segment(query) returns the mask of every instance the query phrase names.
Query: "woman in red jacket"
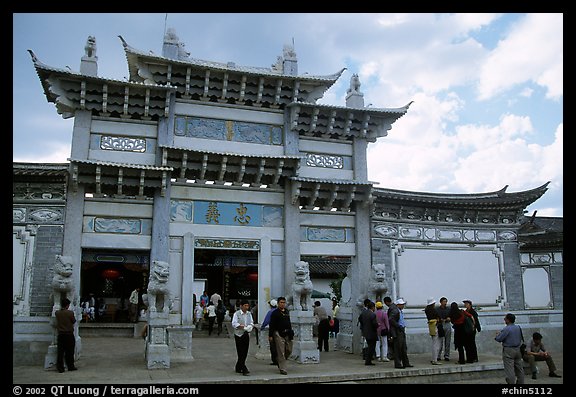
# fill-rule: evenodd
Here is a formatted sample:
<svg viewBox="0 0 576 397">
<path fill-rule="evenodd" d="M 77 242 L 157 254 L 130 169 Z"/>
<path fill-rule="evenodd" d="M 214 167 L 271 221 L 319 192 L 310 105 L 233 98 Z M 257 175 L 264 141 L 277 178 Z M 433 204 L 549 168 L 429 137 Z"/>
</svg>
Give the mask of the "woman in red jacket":
<svg viewBox="0 0 576 397">
<path fill-rule="evenodd" d="M 454 333 L 454 341 L 455 347 L 458 351 L 459 357 L 458 364 L 472 363 L 473 361 L 471 343 L 471 337 L 466 328 L 466 317 L 472 320 L 472 330 L 474 327 L 474 319 L 471 314 L 459 308 L 457 302 L 452 302 L 451 304 L 449 316 L 453 325 Z"/>
</svg>

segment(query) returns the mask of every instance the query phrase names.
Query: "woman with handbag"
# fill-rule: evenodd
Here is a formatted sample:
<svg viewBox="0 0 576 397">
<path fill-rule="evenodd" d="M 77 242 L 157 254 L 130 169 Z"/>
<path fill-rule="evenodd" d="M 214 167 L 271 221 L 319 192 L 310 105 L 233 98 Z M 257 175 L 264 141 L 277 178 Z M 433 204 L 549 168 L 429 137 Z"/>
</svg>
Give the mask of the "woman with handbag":
<svg viewBox="0 0 576 397">
<path fill-rule="evenodd" d="M 378 325 L 377 332 L 378 338 L 376 344 L 376 356 L 379 361 L 389 362 L 388 355 L 388 343 L 389 329 L 390 329 L 388 317 L 387 310 L 383 310 L 383 304 L 379 300 L 376 304 L 376 317 Z"/>
</svg>

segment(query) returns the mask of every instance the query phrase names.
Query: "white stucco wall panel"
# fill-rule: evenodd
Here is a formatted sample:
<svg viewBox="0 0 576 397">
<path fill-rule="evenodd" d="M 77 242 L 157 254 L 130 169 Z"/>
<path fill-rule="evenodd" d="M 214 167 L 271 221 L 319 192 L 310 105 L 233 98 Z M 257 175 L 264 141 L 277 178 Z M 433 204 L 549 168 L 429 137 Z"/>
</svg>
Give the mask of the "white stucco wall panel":
<svg viewBox="0 0 576 397">
<path fill-rule="evenodd" d="M 403 252 L 396 257 L 396 276 L 398 288 L 397 295 L 404 298 L 407 302 L 407 307 L 424 307 L 429 296 L 438 299 L 442 296 L 447 296 L 449 305 L 453 300 L 463 307 L 462 299 L 471 299 L 476 306 L 496 306 L 498 298 L 503 295 L 501 286 L 499 261 L 492 249 L 482 249 L 472 250 L 468 248 L 457 249 L 423 248 L 404 246 Z"/>
<path fill-rule="evenodd" d="M 273 192 L 235 189 L 232 187 L 219 187 L 212 185 L 208 187 L 203 187 L 200 185 L 187 186 L 175 185 L 171 187 L 171 199 L 179 199 L 209 201 L 238 202 L 257 204 L 284 205 L 285 194 L 282 192 Z"/>
<path fill-rule="evenodd" d="M 299 177 L 307 177 L 323 179 L 337 179 L 350 180 L 354 179 L 354 172 L 351 170 L 331 169 L 329 168 L 315 167 L 301 166 L 299 173 Z"/>
<path fill-rule="evenodd" d="M 152 218 L 153 212 L 153 207 L 152 203 L 133 204 L 131 203 L 118 203 L 99 201 L 89 201 L 88 198 L 85 202 L 84 211 L 84 215 L 97 216 L 109 216 L 127 218 Z"/>
<path fill-rule="evenodd" d="M 270 237 L 273 240 L 284 240 L 284 228 L 250 227 L 242 226 L 229 226 L 194 224 L 170 223 L 170 236 L 182 236 L 186 233 L 192 233 L 198 238 L 238 239 L 258 240 L 266 236 Z"/>
<path fill-rule="evenodd" d="M 89 160 L 96 160 L 109 162 L 122 163 L 136 164 L 151 165 L 155 165 L 155 153 L 138 153 L 126 151 L 102 150 L 97 150 L 89 149 Z"/>
<path fill-rule="evenodd" d="M 197 116 L 197 117 L 239 121 L 269 124 L 283 126 L 284 120 L 283 111 L 279 110 L 271 110 L 262 108 L 256 111 L 237 108 L 233 106 L 227 106 L 207 104 L 205 105 L 176 102 L 174 109 L 176 115 Z"/>
<path fill-rule="evenodd" d="M 93 120 L 91 126 L 91 131 L 94 132 L 112 135 L 128 136 L 153 138 L 157 137 L 157 124 L 145 124 L 132 121 L 130 122 L 107 121 L 101 120 Z"/>
<path fill-rule="evenodd" d="M 318 243 L 314 242 L 300 242 L 301 251 L 301 255 L 322 255 L 345 256 L 356 256 L 356 245 L 353 243 L 336 243 L 322 242 Z"/>
<path fill-rule="evenodd" d="M 127 249 L 149 250 L 151 247 L 151 236 L 131 235 L 125 235 L 105 233 L 82 233 L 82 248 L 104 248 Z"/>
<path fill-rule="evenodd" d="M 522 277 L 523 279 L 523 285 L 525 305 L 526 309 L 550 308 L 553 307 L 550 288 L 550 280 L 549 273 L 545 267 L 534 267 L 532 268 L 524 268 Z"/>
<path fill-rule="evenodd" d="M 300 224 L 303 226 L 319 226 L 340 227 L 344 227 L 355 228 L 355 218 L 353 214 L 340 214 L 336 213 L 332 214 L 320 214 L 301 211 L 300 216 Z"/>
<path fill-rule="evenodd" d="M 284 147 L 279 145 L 269 145 L 231 141 L 218 140 L 198 138 L 177 136 L 174 136 L 174 146 L 186 148 L 192 150 L 208 151 L 212 152 L 223 153 L 241 154 L 261 156 L 284 156 Z"/>
<path fill-rule="evenodd" d="M 313 140 L 304 138 L 300 138 L 299 143 L 299 149 L 304 152 L 318 153 L 323 154 L 329 154 L 349 156 L 353 156 L 353 145 L 350 143 L 344 143 L 328 142 L 321 140 Z"/>
</svg>

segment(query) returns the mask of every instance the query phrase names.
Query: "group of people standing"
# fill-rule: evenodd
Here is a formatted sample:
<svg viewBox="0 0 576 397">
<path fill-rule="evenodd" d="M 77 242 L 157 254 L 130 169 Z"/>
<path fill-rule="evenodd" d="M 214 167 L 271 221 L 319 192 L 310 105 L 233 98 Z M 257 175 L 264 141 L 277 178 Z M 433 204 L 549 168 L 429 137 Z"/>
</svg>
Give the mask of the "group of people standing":
<svg viewBox="0 0 576 397">
<path fill-rule="evenodd" d="M 424 310 L 427 318 L 431 340 L 431 363 L 434 365 L 441 365 L 442 352 L 444 352 L 444 361 L 450 361 L 450 348 L 452 333 L 454 333 L 454 343 L 455 347 L 458 352 L 458 363 L 462 364 L 478 362 L 478 353 L 475 339 L 476 333 L 481 331 L 481 326 L 477 311 L 473 308 L 471 299 L 462 300 L 466 309 L 461 309 L 456 302 L 452 302 L 449 308 L 447 305 L 447 298 L 443 296 L 440 300 L 440 307 L 435 307 L 436 300 L 430 297 Z"/>
<path fill-rule="evenodd" d="M 407 354 L 406 335 L 406 323 L 404 317 L 404 308 L 406 303 L 401 297 L 392 303 L 391 297 L 384 297 L 383 302 L 378 301 L 374 303 L 369 299 L 365 299 L 363 309 L 358 320 L 366 346 L 362 353 L 366 365 L 374 365 L 371 360 L 375 357 L 380 361 L 387 361 L 394 360 L 394 367 L 399 369 L 412 367 Z M 458 353 L 458 364 L 478 362 L 478 356 L 475 339 L 476 332 L 481 332 L 481 327 L 477 313 L 469 299 L 463 301 L 465 309 L 460 309 L 457 303 L 453 301 L 448 308 L 446 297 L 442 297 L 437 308 L 435 298 L 429 298 L 424 309 L 428 323 L 431 340 L 431 364 L 436 365 L 441 365 L 442 355 L 445 361 L 450 361 L 451 344 L 452 334 L 454 334 L 454 345 Z"/>
</svg>

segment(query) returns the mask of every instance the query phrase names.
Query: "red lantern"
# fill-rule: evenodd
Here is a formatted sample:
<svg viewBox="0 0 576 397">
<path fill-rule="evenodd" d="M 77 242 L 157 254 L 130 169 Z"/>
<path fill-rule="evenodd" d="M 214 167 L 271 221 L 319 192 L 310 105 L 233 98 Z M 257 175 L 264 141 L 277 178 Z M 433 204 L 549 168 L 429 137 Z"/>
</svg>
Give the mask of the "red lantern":
<svg viewBox="0 0 576 397">
<path fill-rule="evenodd" d="M 246 277 L 249 281 L 253 281 L 254 282 L 258 281 L 258 273 L 248 273 Z"/>
<path fill-rule="evenodd" d="M 102 272 L 102 276 L 107 279 L 112 279 L 112 280 L 117 278 L 120 276 L 120 272 L 118 270 L 114 269 L 107 269 Z"/>
</svg>

